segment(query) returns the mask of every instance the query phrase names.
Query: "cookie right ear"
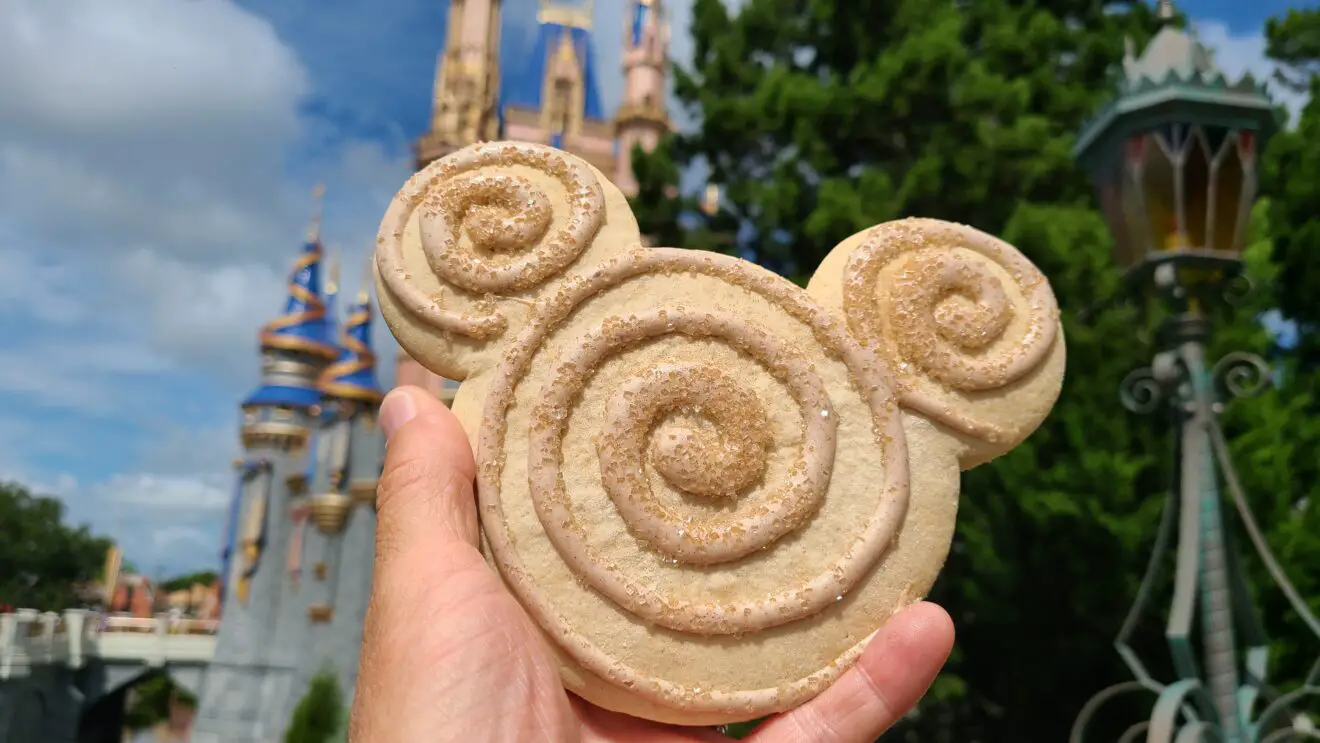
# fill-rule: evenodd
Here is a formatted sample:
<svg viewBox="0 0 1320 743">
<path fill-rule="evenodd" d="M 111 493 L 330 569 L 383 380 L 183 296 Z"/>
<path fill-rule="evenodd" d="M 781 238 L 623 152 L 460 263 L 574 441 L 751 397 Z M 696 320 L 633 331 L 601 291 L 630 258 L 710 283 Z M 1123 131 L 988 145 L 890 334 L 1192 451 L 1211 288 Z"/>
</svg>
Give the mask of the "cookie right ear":
<svg viewBox="0 0 1320 743">
<path fill-rule="evenodd" d="M 502 142 L 469 146 L 430 164 L 411 178 L 392 201 L 379 230 L 375 255 L 375 275 L 381 315 L 402 348 L 430 371 L 455 380 L 462 380 L 496 364 L 500 349 L 529 320 L 535 301 L 553 292 L 575 268 L 594 265 L 640 244 L 640 231 L 625 197 L 604 175 L 582 159 L 545 145 Z"/>
<path fill-rule="evenodd" d="M 1060 392 L 1065 366 L 1065 346 L 1056 299 L 1045 276 L 1015 246 L 968 226 L 932 219 L 909 218 L 881 224 L 845 240 L 824 259 L 808 284 L 808 293 L 843 319 L 855 338 L 887 360 L 903 407 L 938 424 L 960 442 L 962 466 L 968 468 L 1009 451 L 1034 431 L 1047 416 Z"/>
</svg>

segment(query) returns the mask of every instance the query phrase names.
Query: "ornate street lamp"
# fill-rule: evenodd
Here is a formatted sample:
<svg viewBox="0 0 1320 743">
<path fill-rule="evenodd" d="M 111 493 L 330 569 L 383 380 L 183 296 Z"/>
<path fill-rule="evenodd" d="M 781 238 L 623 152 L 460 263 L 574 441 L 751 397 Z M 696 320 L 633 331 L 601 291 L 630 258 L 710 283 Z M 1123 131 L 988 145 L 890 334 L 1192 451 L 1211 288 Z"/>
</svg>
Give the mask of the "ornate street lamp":
<svg viewBox="0 0 1320 743">
<path fill-rule="evenodd" d="M 1082 709 L 1071 734 L 1072 743 L 1082 743 L 1106 702 L 1129 693 L 1152 693 L 1156 698 L 1149 718 L 1129 728 L 1119 740 L 1155 743 L 1274 743 L 1320 739 L 1311 718 L 1295 713 L 1294 705 L 1320 695 L 1320 661 L 1302 688 L 1281 695 L 1267 683 L 1268 644 L 1228 533 L 1230 512 L 1223 505 L 1225 489 L 1245 534 L 1296 612 L 1320 641 L 1320 626 L 1273 557 L 1243 495 L 1217 418 L 1225 399 L 1260 394 L 1270 382 L 1268 365 L 1255 354 L 1232 353 L 1212 365 L 1205 359 L 1212 305 L 1232 297 L 1241 277 L 1243 244 L 1256 188 L 1257 155 L 1277 126 L 1277 112 L 1262 86 L 1249 76 L 1232 82 L 1217 69 L 1207 49 L 1170 23 L 1176 12 L 1167 0 L 1158 5 L 1164 25 L 1138 57 L 1129 41 L 1118 95 L 1081 131 L 1074 155 L 1095 179 L 1103 212 L 1113 233 L 1116 260 L 1126 271 L 1126 289 L 1155 299 L 1169 313 L 1158 334 L 1160 348 L 1150 367 L 1130 374 L 1123 384 L 1123 402 L 1133 412 L 1170 414 L 1177 425 L 1181 460 L 1142 585 L 1114 644 L 1135 679 L 1101 691 Z M 1154 679 L 1128 642 L 1150 601 L 1162 561 L 1176 544 L 1176 572 L 1166 631 L 1176 679 L 1167 683 Z M 1199 657 L 1191 639 L 1198 619 Z"/>
</svg>

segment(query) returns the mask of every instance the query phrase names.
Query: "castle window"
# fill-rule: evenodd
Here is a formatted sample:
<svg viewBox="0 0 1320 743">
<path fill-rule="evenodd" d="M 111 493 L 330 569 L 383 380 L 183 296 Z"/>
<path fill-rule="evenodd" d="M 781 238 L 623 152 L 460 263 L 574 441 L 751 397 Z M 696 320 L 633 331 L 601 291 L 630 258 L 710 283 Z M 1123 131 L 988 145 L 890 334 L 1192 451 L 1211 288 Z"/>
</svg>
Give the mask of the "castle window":
<svg viewBox="0 0 1320 743">
<path fill-rule="evenodd" d="M 549 111 L 550 125 L 552 133 L 563 133 L 569 131 L 571 116 L 571 107 L 570 102 L 572 97 L 573 87 L 571 80 L 561 78 L 555 82 Z"/>
</svg>

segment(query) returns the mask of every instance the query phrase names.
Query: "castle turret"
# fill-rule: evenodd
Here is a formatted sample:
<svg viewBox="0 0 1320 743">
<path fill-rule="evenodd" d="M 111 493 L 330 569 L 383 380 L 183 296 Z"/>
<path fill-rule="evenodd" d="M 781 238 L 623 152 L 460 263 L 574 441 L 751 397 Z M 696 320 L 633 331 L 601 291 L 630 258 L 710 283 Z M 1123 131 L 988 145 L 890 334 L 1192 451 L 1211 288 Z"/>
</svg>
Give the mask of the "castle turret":
<svg viewBox="0 0 1320 743">
<path fill-rule="evenodd" d="M 290 653 L 297 668 L 296 688 L 307 688 L 316 674 L 328 671 L 335 674 L 341 690 L 351 696 L 355 687 L 363 625 L 370 595 L 376 531 L 375 496 L 384 456 L 384 437 L 378 425 L 378 410 L 384 395 L 376 377 L 374 352 L 371 343 L 372 310 L 368 293 L 363 289 L 352 304 L 340 340 L 340 353 L 336 362 L 325 369 L 318 383 L 324 397 L 307 497 L 299 508 L 305 516 L 297 523 L 286 562 L 290 577 L 288 608 L 280 613 L 280 653 Z M 291 715 L 299 700 L 293 696 L 286 700 L 285 716 Z"/>
<path fill-rule="evenodd" d="M 318 206 L 303 248 L 287 283 L 288 296 L 283 313 L 265 324 L 260 331 L 261 383 L 242 403 L 241 433 L 244 455 L 237 463 L 238 483 L 233 522 L 227 542 L 222 619 L 214 657 L 206 674 L 192 740 L 196 743 L 264 743 L 282 736 L 287 721 L 284 698 L 293 694 L 297 659 L 279 651 L 277 641 L 287 604 L 287 573 L 278 557 L 286 553 L 292 530 L 292 489 L 304 472 L 308 443 L 323 411 L 319 380 L 326 367 L 338 358 L 339 349 L 331 340 L 331 326 L 321 291 L 320 194 L 317 190 Z"/>
<path fill-rule="evenodd" d="M 548 144 L 578 155 L 609 175 L 614 172 L 615 150 L 613 125 L 605 112 L 598 85 L 592 37 L 594 7 L 591 0 L 580 0 L 575 4 L 541 0 L 535 42 L 525 65 L 507 71 L 502 84 L 504 139 Z"/>
<path fill-rule="evenodd" d="M 421 169 L 431 162 L 469 144 L 499 139 L 499 58 L 500 24 L 502 0 L 449 0 L 446 45 L 438 58 L 429 131 L 416 144 L 417 169 Z"/>
<path fill-rule="evenodd" d="M 627 196 L 636 195 L 637 184 L 632 165 L 633 149 L 640 146 L 646 152 L 653 151 L 670 126 L 666 108 L 668 69 L 669 27 L 664 17 L 661 0 L 627 0 L 630 7 L 625 19 L 625 38 L 623 56 L 624 86 L 622 100 L 615 118 L 615 132 L 617 139 L 616 165 L 611 175 L 615 183 Z"/>
<path fill-rule="evenodd" d="M 326 306 L 321 295 L 321 267 L 322 249 L 319 237 L 320 203 L 313 219 L 301 254 L 295 263 L 287 285 L 288 297 L 284 312 L 263 326 L 260 333 L 262 378 L 259 386 L 242 404 L 243 415 L 242 434 L 244 448 L 248 450 L 265 449 L 288 453 L 305 445 L 311 421 L 321 397 L 317 381 L 324 367 L 338 357 L 338 350 L 331 340 Z M 323 192 L 318 188 L 317 201 Z"/>
</svg>

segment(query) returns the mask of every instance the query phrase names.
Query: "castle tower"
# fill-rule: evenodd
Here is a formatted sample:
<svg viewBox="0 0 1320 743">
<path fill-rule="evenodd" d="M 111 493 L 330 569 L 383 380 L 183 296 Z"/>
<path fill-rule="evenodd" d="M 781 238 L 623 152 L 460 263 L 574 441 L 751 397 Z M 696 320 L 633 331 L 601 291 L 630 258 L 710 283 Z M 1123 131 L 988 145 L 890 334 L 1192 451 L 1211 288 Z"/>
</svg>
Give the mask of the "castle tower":
<svg viewBox="0 0 1320 743">
<path fill-rule="evenodd" d="M 616 185 L 628 196 L 636 195 L 637 184 L 632 165 L 632 152 L 637 145 L 647 152 L 653 151 L 670 126 L 666 108 L 668 69 L 669 27 L 664 17 L 661 0 L 627 0 L 630 6 L 626 21 L 623 55 L 623 66 L 625 81 L 622 100 L 616 113 L 615 126 L 617 162 L 611 174 Z"/>
<path fill-rule="evenodd" d="M 537 20 L 537 36 L 525 66 L 507 71 L 501 85 L 503 99 L 504 139 L 547 144 L 570 152 L 588 161 L 610 177 L 615 170 L 615 147 L 613 126 L 605 112 L 598 88 L 592 29 L 593 0 L 580 0 L 572 4 L 542 0 Z"/>
<path fill-rule="evenodd" d="M 432 373 L 411 357 L 405 351 L 400 350 L 396 358 L 395 386 L 411 385 L 422 388 L 439 398 L 447 405 L 451 405 L 458 387 L 458 382 Z"/>
<path fill-rule="evenodd" d="M 236 462 L 238 473 L 237 498 L 225 565 L 222 621 L 214 657 L 206 675 L 192 739 L 195 743 L 262 743 L 282 737 L 287 720 L 284 700 L 297 691 L 291 655 L 277 651 L 288 580 L 279 557 L 287 551 L 292 528 L 290 503 L 302 478 L 308 441 L 321 413 L 322 395 L 317 383 L 326 367 L 337 359 L 340 351 L 331 341 L 326 307 L 321 295 L 321 257 L 319 204 L 304 247 L 289 279 L 286 310 L 261 329 L 262 376 L 260 385 L 242 404 L 241 437 L 245 455 Z"/>
<path fill-rule="evenodd" d="M 326 414 L 320 433 L 326 444 L 318 456 L 310 506 L 313 526 L 322 551 L 313 566 L 312 583 L 316 589 L 304 615 L 310 629 L 311 651 L 303 656 L 300 675 L 309 685 L 312 676 L 323 671 L 334 673 L 346 697 L 351 697 L 355 689 L 364 621 L 370 597 L 375 545 L 377 484 L 382 470 L 385 440 L 377 422 L 383 392 L 375 376 L 375 356 L 371 344 L 372 309 L 368 292 L 362 289 L 350 309 L 342 340 L 342 350 L 338 361 L 325 371 L 319 383 L 324 394 Z"/>
<path fill-rule="evenodd" d="M 417 169 L 421 169 L 431 162 L 469 144 L 499 139 L 499 55 L 501 0 L 450 0 L 446 44 L 438 58 L 429 131 L 416 144 Z"/>
</svg>

